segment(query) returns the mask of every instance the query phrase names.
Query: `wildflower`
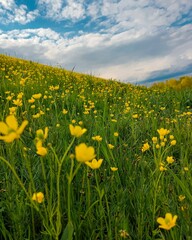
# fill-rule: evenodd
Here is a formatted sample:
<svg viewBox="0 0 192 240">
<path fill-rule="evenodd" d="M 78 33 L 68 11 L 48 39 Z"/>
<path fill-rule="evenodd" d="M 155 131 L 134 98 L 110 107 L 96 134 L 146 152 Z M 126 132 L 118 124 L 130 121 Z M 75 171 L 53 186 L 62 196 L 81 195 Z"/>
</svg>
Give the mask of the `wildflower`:
<svg viewBox="0 0 192 240">
<path fill-rule="evenodd" d="M 64 115 L 68 113 L 69 112 L 65 109 L 64 108 L 62 112 Z"/>
<path fill-rule="evenodd" d="M 173 137 L 175 136 L 171 135 L 169 136 L 170 140 L 173 140 L 175 138 Z"/>
<path fill-rule="evenodd" d="M 44 194 L 41 192 L 37 192 L 39 193 L 34 193 L 32 197 L 32 200 L 38 202 L 38 203 L 42 203 L 44 199 Z"/>
<path fill-rule="evenodd" d="M 150 147 L 151 146 L 147 143 L 145 143 L 142 148 L 141 151 L 143 152 L 147 151 Z"/>
<path fill-rule="evenodd" d="M 77 137 L 77 138 L 83 135 L 87 130 L 88 129 L 82 128 L 79 126 L 74 126 L 71 124 L 70 123 L 69 127 L 71 135 Z"/>
<path fill-rule="evenodd" d="M 158 219 L 157 217 L 157 222 L 161 225 L 158 227 L 166 230 L 169 230 L 176 225 L 177 215 L 172 216 L 172 214 L 170 213 L 166 213 L 165 218 L 159 217 Z"/>
<path fill-rule="evenodd" d="M 37 147 L 37 149 L 36 153 L 41 156 L 44 157 L 47 153 L 47 148 L 40 146 L 42 147 Z"/>
<path fill-rule="evenodd" d="M 84 163 L 87 165 L 91 168 L 94 169 L 96 169 L 100 168 L 101 165 L 103 161 L 103 159 L 99 159 L 99 160 L 94 159 L 90 162 L 88 161 Z"/>
<path fill-rule="evenodd" d="M 36 132 L 36 141 L 40 141 L 38 140 L 43 141 L 46 139 L 47 139 L 48 135 L 48 127 L 45 127 L 44 133 L 42 129 L 38 129 Z"/>
<path fill-rule="evenodd" d="M 166 171 L 167 169 L 168 168 L 164 167 L 164 163 L 160 163 L 160 164 L 159 170 L 162 171 Z"/>
<path fill-rule="evenodd" d="M 157 137 L 153 137 L 152 140 L 154 144 L 157 143 Z"/>
<path fill-rule="evenodd" d="M 5 135 L 3 136 L 0 135 L 0 140 L 2 140 L 8 143 L 12 142 L 16 139 L 20 138 L 20 136 L 24 130 L 28 123 L 28 121 L 26 120 L 23 121 L 20 127 L 18 127 L 18 123 L 16 117 L 13 115 L 9 115 L 8 117 L 7 115 L 5 122 L 7 123 L 1 122 L 0 123 L 0 134 L 1 134 Z"/>
<path fill-rule="evenodd" d="M 189 171 L 189 168 L 188 167 L 184 167 L 184 171 Z"/>
<path fill-rule="evenodd" d="M 111 171 L 113 171 L 113 172 L 118 170 L 118 168 L 116 167 L 110 167 Z"/>
<path fill-rule="evenodd" d="M 110 144 L 108 144 L 109 149 L 113 149 L 114 147 L 114 145 Z"/>
<path fill-rule="evenodd" d="M 90 161 L 95 158 L 96 154 L 95 156 L 95 151 L 93 147 L 92 146 L 88 147 L 85 143 L 83 143 L 79 144 L 79 145 L 75 147 L 75 153 L 77 161 L 81 162 L 85 162 Z"/>
<path fill-rule="evenodd" d="M 172 146 L 175 145 L 176 145 L 176 140 L 172 140 L 170 143 Z"/>
<path fill-rule="evenodd" d="M 92 138 L 92 139 L 99 142 L 102 141 L 102 137 L 98 135 L 93 137 Z"/>
<path fill-rule="evenodd" d="M 34 94 L 33 93 L 32 98 L 36 99 L 40 99 L 42 96 L 42 94 L 40 93 L 38 94 Z"/>
<path fill-rule="evenodd" d="M 165 142 L 161 142 L 160 144 L 163 148 L 165 146 Z"/>
<path fill-rule="evenodd" d="M 178 197 L 180 202 L 184 200 L 185 198 L 185 196 L 183 195 L 179 195 L 179 197 Z"/>
<path fill-rule="evenodd" d="M 139 117 L 138 114 L 134 114 L 133 113 L 132 118 L 137 119 Z"/>
<path fill-rule="evenodd" d="M 175 161 L 173 157 L 172 156 L 168 156 L 166 160 L 169 164 L 173 163 Z"/>
<path fill-rule="evenodd" d="M 158 144 L 156 144 L 156 149 L 159 149 L 160 147 L 160 145 Z"/>
<path fill-rule="evenodd" d="M 166 135 L 170 133 L 170 130 L 165 129 L 163 128 L 159 129 L 156 131 L 159 133 L 160 137 L 160 138 L 165 136 Z"/>
<path fill-rule="evenodd" d="M 23 104 L 21 99 L 15 99 L 17 100 L 13 100 L 13 104 L 17 106 L 22 106 Z"/>
<path fill-rule="evenodd" d="M 120 230 L 119 233 L 120 233 L 120 237 L 124 238 L 128 238 L 129 236 L 128 232 L 125 230 Z"/>
<path fill-rule="evenodd" d="M 114 136 L 117 137 L 119 136 L 119 133 L 118 132 L 114 132 Z"/>
</svg>

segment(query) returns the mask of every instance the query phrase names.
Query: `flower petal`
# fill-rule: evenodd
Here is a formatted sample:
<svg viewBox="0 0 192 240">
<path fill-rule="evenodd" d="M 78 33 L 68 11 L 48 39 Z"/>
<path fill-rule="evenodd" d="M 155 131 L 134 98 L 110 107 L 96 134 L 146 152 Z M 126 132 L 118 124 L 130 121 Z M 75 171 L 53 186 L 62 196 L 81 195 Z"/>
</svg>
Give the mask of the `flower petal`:
<svg viewBox="0 0 192 240">
<path fill-rule="evenodd" d="M 26 119 L 25 121 L 23 121 L 21 125 L 17 131 L 17 135 L 18 133 L 19 135 L 23 133 L 21 132 L 23 132 L 25 127 L 27 126 L 28 122 Z"/>
<path fill-rule="evenodd" d="M 8 133 L 8 129 L 9 129 L 7 125 L 3 122 L 0 122 L 0 133 L 4 134 L 5 135 L 9 134 Z"/>
<path fill-rule="evenodd" d="M 6 117 L 6 122 L 9 128 L 14 129 L 12 130 L 16 131 L 18 127 L 18 123 L 17 120 L 14 115 L 10 115 Z"/>
</svg>

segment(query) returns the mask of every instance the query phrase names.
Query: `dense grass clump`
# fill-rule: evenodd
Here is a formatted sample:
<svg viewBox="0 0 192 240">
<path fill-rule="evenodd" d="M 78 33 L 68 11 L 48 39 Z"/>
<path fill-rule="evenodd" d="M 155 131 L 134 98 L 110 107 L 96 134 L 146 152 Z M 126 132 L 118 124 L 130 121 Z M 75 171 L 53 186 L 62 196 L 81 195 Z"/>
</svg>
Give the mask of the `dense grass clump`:
<svg viewBox="0 0 192 240">
<path fill-rule="evenodd" d="M 177 240 L 192 239 L 192 104 L 192 89 L 188 87 L 181 88 L 155 87 L 149 88 L 120 83 L 116 81 L 101 79 L 86 75 L 66 71 L 58 68 L 54 68 L 31 62 L 0 55 L 0 187 L 0 240 L 36 240 L 40 239 L 49 240 L 71 240 L 117 240 L 121 239 L 144 240 L 156 239 Z"/>
</svg>

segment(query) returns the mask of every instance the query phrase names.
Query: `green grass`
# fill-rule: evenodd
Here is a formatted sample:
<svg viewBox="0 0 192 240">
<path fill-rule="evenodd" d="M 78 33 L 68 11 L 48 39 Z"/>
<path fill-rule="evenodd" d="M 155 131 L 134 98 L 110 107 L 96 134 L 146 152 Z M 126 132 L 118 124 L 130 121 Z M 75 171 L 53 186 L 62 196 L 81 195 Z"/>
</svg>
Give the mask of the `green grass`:
<svg viewBox="0 0 192 240">
<path fill-rule="evenodd" d="M 70 240 L 117 240 L 121 239 L 144 240 L 162 239 L 171 240 L 188 240 L 192 239 L 192 143 L 192 90 L 188 88 L 176 90 L 168 88 L 149 88 L 120 83 L 115 81 L 96 78 L 92 76 L 69 72 L 64 70 L 0 55 L 0 121 L 5 122 L 6 117 L 13 112 L 20 126 L 24 120 L 28 120 L 28 124 L 19 138 L 10 143 L 0 140 L 0 240 L 7 240 L 49 240 L 53 239 Z M 104 159 L 100 167 L 94 170 L 83 163 L 79 163 L 74 155 L 75 148 L 81 143 L 94 147 L 97 159 Z M 49 151 L 44 157 L 38 156 L 35 141 L 37 129 L 45 130 L 48 126 L 48 137 L 43 140 L 43 147 Z M 175 226 L 169 230 L 160 229 L 157 221 L 157 217 L 164 217 L 167 212 L 178 216 Z M 80 137 L 75 138 L 70 134 L 69 124 L 78 125 L 88 130 Z M 42 192 L 45 200 L 41 203 L 32 200 L 33 193 Z M 162 128 L 170 130 L 161 142 L 158 130 Z M 41 93 L 41 97 L 33 102 L 29 102 L 33 95 Z M 166 160 L 168 156 L 173 156 L 175 161 L 169 165 Z M 142 153 L 142 148 L 145 143 L 149 144 L 150 148 Z M 170 134 L 174 136 L 177 144 L 171 145 Z M 102 141 L 96 141 L 91 138 L 98 135 L 102 137 Z M 13 101 L 20 98 L 20 106 L 16 106 Z M 152 137 L 157 137 L 158 143 L 153 143 Z M 162 142 L 166 146 L 155 147 Z M 112 171 L 110 167 L 116 167 L 118 171 Z M 108 144 L 112 144 L 114 148 L 110 149 Z M 0 132 L 4 131 L 0 123 Z M 116 131 L 119 136 L 113 136 Z M 186 197 L 181 201 L 181 195 Z"/>
</svg>

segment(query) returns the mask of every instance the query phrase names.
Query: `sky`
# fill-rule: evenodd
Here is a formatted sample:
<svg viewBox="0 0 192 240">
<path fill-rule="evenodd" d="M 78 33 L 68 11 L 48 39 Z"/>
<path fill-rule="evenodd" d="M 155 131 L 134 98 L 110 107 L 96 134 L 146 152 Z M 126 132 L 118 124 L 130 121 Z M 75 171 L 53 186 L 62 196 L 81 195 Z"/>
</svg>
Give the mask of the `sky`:
<svg viewBox="0 0 192 240">
<path fill-rule="evenodd" d="M 26 59 L 53 66 L 58 66 L 68 70 L 72 70 L 104 78 L 139 84 L 174 78 L 178 76 L 192 74 L 192 0 L 76 0 L 0 0 L 0 53 L 9 55 L 20 58 Z"/>
</svg>

